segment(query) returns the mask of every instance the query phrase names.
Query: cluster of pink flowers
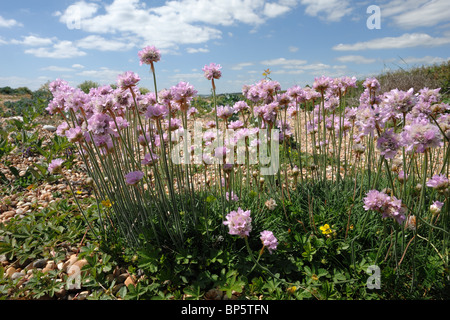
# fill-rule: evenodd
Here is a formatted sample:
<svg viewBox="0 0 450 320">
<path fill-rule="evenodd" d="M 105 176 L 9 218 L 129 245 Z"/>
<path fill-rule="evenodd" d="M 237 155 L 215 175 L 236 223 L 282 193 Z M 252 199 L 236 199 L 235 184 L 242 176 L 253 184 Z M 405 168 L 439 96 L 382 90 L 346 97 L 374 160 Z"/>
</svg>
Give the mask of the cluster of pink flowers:
<svg viewBox="0 0 450 320">
<path fill-rule="evenodd" d="M 153 46 L 147 46 L 137 53 L 140 59 L 140 65 L 146 64 L 150 65 L 151 63 L 160 61 L 161 57 L 160 51 L 155 47 Z"/>
<path fill-rule="evenodd" d="M 226 217 L 226 221 L 223 222 L 223 224 L 228 226 L 230 235 L 236 235 L 242 237 L 248 237 L 252 229 L 252 224 L 251 226 L 252 219 L 250 215 L 252 211 L 248 210 L 245 211 L 239 207 L 236 211 L 231 211 Z"/>
<path fill-rule="evenodd" d="M 205 65 L 202 70 L 204 71 L 204 75 L 206 79 L 210 80 L 215 79 L 220 79 L 220 78 L 222 74 L 220 70 L 222 68 L 220 64 L 212 63 L 209 65 Z"/>
<path fill-rule="evenodd" d="M 366 195 L 364 199 L 364 206 L 363 206 L 365 210 L 371 210 L 382 214 L 382 218 L 393 218 L 397 223 L 402 224 L 406 217 L 405 215 L 406 211 L 405 207 L 402 206 L 402 201 L 398 199 L 394 196 L 390 196 L 383 192 L 375 190 L 370 190 Z"/>
</svg>

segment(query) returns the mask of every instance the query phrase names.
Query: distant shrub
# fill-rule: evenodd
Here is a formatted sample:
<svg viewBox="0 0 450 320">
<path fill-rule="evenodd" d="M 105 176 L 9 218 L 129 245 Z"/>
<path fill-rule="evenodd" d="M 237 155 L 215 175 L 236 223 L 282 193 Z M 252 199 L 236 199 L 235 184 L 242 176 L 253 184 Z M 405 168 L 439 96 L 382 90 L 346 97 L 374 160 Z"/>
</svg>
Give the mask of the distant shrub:
<svg viewBox="0 0 450 320">
<path fill-rule="evenodd" d="M 441 93 L 443 94 L 450 93 L 450 61 L 437 65 L 415 67 L 407 69 L 400 69 L 392 71 L 387 71 L 378 76 L 382 91 L 389 91 L 393 89 L 406 90 L 413 88 L 415 92 L 425 87 L 432 88 L 441 88 Z"/>
<path fill-rule="evenodd" d="M 8 86 L 0 88 L 0 94 L 11 95 L 17 95 L 32 94 L 32 92 L 29 88 L 25 87 L 20 87 L 16 89 L 14 89 Z"/>
<path fill-rule="evenodd" d="M 84 92 L 87 93 L 89 93 L 90 89 L 93 88 L 97 88 L 101 85 L 93 81 L 87 80 L 76 86 Z"/>
</svg>

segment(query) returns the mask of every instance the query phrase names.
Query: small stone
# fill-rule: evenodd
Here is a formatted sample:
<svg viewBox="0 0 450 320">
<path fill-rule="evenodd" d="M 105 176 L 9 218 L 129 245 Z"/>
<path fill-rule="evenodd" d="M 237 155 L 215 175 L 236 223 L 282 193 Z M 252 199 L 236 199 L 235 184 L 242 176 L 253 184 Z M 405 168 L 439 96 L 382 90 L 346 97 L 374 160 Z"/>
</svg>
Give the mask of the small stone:
<svg viewBox="0 0 450 320">
<path fill-rule="evenodd" d="M 1 217 L 5 219 L 13 217 L 16 213 L 15 211 L 8 211 L 4 212 L 1 216 L 3 216 Z"/>
<path fill-rule="evenodd" d="M 124 274 L 120 274 L 116 279 L 116 283 L 124 283 L 125 281 L 129 276 L 129 274 L 127 273 L 122 273 Z"/>
<path fill-rule="evenodd" d="M 16 272 L 16 268 L 14 267 L 10 267 L 6 270 L 5 275 L 10 278 L 11 278 L 12 275 Z"/>
<path fill-rule="evenodd" d="M 67 294 L 67 292 L 65 288 L 63 286 L 60 290 L 55 292 L 55 296 L 60 299 L 65 297 Z"/>
<path fill-rule="evenodd" d="M 205 298 L 209 300 L 222 300 L 223 294 L 224 293 L 220 290 L 216 289 L 211 289 L 205 294 Z"/>
<path fill-rule="evenodd" d="M 44 124 L 43 129 L 48 131 L 50 132 L 54 132 L 58 129 L 54 126 L 50 125 L 45 125 Z"/>
<path fill-rule="evenodd" d="M 81 271 L 81 270 L 84 266 L 88 264 L 87 260 L 85 259 L 81 259 L 83 260 L 79 260 L 74 263 L 68 268 L 67 273 L 70 277 L 71 276 Z"/>
<path fill-rule="evenodd" d="M 134 286 L 136 286 L 136 280 L 134 276 L 133 275 L 129 275 L 131 276 L 128 276 L 124 283 L 127 287 L 132 284 Z"/>
<path fill-rule="evenodd" d="M 76 300 L 84 300 L 88 297 L 89 293 L 89 291 L 84 291 L 80 292 L 76 297 Z"/>
<path fill-rule="evenodd" d="M 47 263 L 47 260 L 45 259 L 40 259 L 36 260 L 33 264 L 33 267 L 36 268 L 41 268 L 41 269 L 45 267 Z"/>
<path fill-rule="evenodd" d="M 23 272 L 16 272 L 12 274 L 10 278 L 13 280 L 19 279 L 25 275 Z"/>
</svg>

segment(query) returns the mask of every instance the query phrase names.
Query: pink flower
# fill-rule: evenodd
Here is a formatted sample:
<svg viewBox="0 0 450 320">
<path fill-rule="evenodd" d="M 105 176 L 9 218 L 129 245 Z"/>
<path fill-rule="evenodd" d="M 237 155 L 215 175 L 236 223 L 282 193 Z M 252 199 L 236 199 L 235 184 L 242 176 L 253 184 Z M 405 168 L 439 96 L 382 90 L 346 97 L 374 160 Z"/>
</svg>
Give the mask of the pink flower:
<svg viewBox="0 0 450 320">
<path fill-rule="evenodd" d="M 143 172 L 139 171 L 134 171 L 129 173 L 125 176 L 126 182 L 129 185 L 135 185 L 143 178 L 144 174 Z"/>
<path fill-rule="evenodd" d="M 231 107 L 227 105 L 228 106 L 221 106 L 217 107 L 217 116 L 222 119 L 225 120 L 226 120 L 234 114 L 234 109 Z"/>
<path fill-rule="evenodd" d="M 231 211 L 226 217 L 227 220 L 223 222 L 224 225 L 228 225 L 229 229 L 229 235 L 237 235 L 242 238 L 248 236 L 252 228 L 251 224 L 252 220 L 250 216 L 251 210 L 244 211 L 239 207 L 237 211 Z"/>
<path fill-rule="evenodd" d="M 158 161 L 159 157 L 156 153 L 155 155 L 153 152 L 145 155 L 144 159 L 141 161 L 142 165 L 150 165 L 150 166 L 154 164 Z"/>
<path fill-rule="evenodd" d="M 119 75 L 118 78 L 117 83 L 120 88 L 124 90 L 127 89 L 131 88 L 137 84 L 140 80 L 140 77 L 136 74 L 134 72 L 128 71 L 123 74 Z"/>
<path fill-rule="evenodd" d="M 156 62 L 160 61 L 161 55 L 159 50 L 154 46 L 147 46 L 137 53 L 140 59 L 140 65 L 147 64 L 151 64 L 152 62 Z"/>
<path fill-rule="evenodd" d="M 218 79 L 220 79 L 221 75 L 222 75 L 220 69 L 222 68 L 220 64 L 210 63 L 210 65 L 205 65 L 202 70 L 204 71 L 204 75 L 207 80 Z"/>
<path fill-rule="evenodd" d="M 235 195 L 233 191 L 231 191 L 231 196 L 229 192 L 226 192 L 226 199 L 229 201 L 235 201 L 235 202 L 239 201 L 239 199 L 236 194 Z"/>
<path fill-rule="evenodd" d="M 384 193 L 376 190 L 370 190 L 364 199 L 364 206 L 363 206 L 365 210 L 371 210 L 382 214 L 382 218 L 387 218 L 389 217 L 394 219 L 400 224 L 406 219 L 405 214 L 405 209 L 402 205 L 402 201 L 393 196 L 391 197 Z"/>
<path fill-rule="evenodd" d="M 146 112 L 146 117 L 150 119 L 156 120 L 161 119 L 166 115 L 167 115 L 168 111 L 166 107 L 166 106 L 159 104 L 155 104 L 153 105 L 149 105 Z"/>
<path fill-rule="evenodd" d="M 382 156 L 383 155 L 384 155 L 386 159 L 391 159 L 395 157 L 399 148 L 400 148 L 400 141 L 399 136 L 395 133 L 394 133 L 393 129 L 389 129 L 387 130 L 381 134 L 377 141 L 377 147 L 380 151 Z"/>
<path fill-rule="evenodd" d="M 274 236 L 272 231 L 271 231 L 266 230 L 261 232 L 261 236 L 260 238 L 262 242 L 264 247 L 267 247 L 270 253 L 271 254 L 272 254 L 272 250 L 276 250 L 277 249 L 278 241 L 275 236 Z"/>
<path fill-rule="evenodd" d="M 65 161 L 61 159 L 55 159 L 53 160 L 52 160 L 48 167 L 48 172 L 51 174 L 56 174 L 60 172 L 61 172 L 63 162 Z"/>
<path fill-rule="evenodd" d="M 427 181 L 426 185 L 437 190 L 445 190 L 449 185 L 449 180 L 445 175 L 441 174 L 437 175 L 434 175 L 431 179 Z"/>
<path fill-rule="evenodd" d="M 78 127 L 68 129 L 65 133 L 66 137 L 67 137 L 68 141 L 72 143 L 81 141 L 82 140 L 84 136 L 81 128 L 77 126 Z"/>
</svg>

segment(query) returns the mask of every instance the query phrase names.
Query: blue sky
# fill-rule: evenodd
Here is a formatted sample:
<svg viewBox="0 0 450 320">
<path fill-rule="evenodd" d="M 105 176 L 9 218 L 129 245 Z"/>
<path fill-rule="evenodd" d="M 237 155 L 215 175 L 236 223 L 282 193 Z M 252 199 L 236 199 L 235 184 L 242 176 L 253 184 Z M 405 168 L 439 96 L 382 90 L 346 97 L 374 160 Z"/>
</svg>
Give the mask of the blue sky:
<svg viewBox="0 0 450 320">
<path fill-rule="evenodd" d="M 271 69 L 271 78 L 280 82 L 283 89 L 296 85 L 305 86 L 321 75 L 336 77 L 346 75 L 363 79 L 387 69 L 392 70 L 442 62 L 450 59 L 450 0 L 395 0 L 373 1 L 327 0 L 179 0 L 175 1 L 131 0 L 57 0 L 25 0 L 9 1 L 1 0 L 0 19 L 0 87 L 7 86 L 15 87 L 25 86 L 35 90 L 46 82 L 61 78 L 75 86 L 87 79 L 103 84 L 114 84 L 119 73 L 134 71 L 142 78 L 140 85 L 152 89 L 152 77 L 147 66 L 140 66 L 137 51 L 148 45 L 154 45 L 161 50 L 162 58 L 156 65 L 158 89 L 168 88 L 182 81 L 191 82 L 201 94 L 210 94 L 210 83 L 203 76 L 202 67 L 212 62 L 222 64 L 222 78 L 216 82 L 218 92 L 240 92 L 244 84 L 252 84 L 260 80 L 265 69 Z M 374 11 L 366 11 L 372 5 L 379 7 L 380 29 L 368 28 L 367 21 L 374 22 Z"/>
</svg>

